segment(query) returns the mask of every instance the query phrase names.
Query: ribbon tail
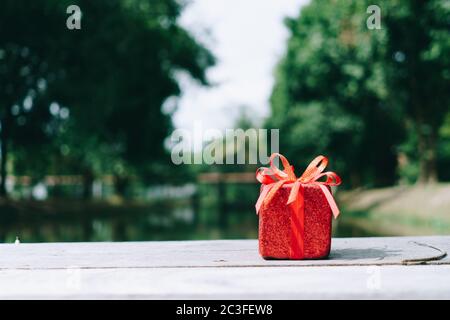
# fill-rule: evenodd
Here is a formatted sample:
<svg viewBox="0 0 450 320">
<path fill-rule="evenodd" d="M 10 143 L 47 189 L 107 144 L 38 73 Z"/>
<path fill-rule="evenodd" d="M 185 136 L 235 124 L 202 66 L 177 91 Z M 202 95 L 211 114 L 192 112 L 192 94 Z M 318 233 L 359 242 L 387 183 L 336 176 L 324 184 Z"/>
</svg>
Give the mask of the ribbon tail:
<svg viewBox="0 0 450 320">
<path fill-rule="evenodd" d="M 340 212 L 338 207 L 330 191 L 325 185 L 321 184 L 319 184 L 319 185 L 323 192 L 325 196 L 332 211 L 333 215 L 335 219 L 339 216 Z"/>
<path fill-rule="evenodd" d="M 291 259 L 300 259 L 304 258 L 304 189 L 299 182 L 296 192 L 297 196 L 298 195 L 295 199 L 290 205 L 292 210 L 291 219 L 291 233 L 290 256 Z"/>
<path fill-rule="evenodd" d="M 269 184 L 271 185 L 262 185 L 262 189 L 260 193 L 259 197 L 255 205 L 256 213 L 257 214 L 258 214 L 263 202 L 266 197 L 268 193 L 272 188 L 274 184 Z"/>
<path fill-rule="evenodd" d="M 297 200 L 300 187 L 301 183 L 297 180 L 293 185 L 290 193 L 289 196 L 287 203 L 288 205 L 293 203 Z"/>
</svg>

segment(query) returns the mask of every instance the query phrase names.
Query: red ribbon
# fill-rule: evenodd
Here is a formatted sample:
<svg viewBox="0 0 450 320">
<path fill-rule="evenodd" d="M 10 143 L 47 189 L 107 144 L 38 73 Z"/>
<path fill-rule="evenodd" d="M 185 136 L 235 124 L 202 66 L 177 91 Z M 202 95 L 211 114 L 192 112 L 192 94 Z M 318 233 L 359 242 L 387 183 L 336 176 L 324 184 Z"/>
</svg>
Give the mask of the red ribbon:
<svg viewBox="0 0 450 320">
<path fill-rule="evenodd" d="M 339 216 L 339 210 L 329 189 L 328 186 L 338 186 L 341 182 L 340 176 L 333 172 L 323 172 L 328 163 L 328 159 L 323 156 L 316 157 L 308 166 L 300 178 L 295 177 L 294 169 L 283 155 L 275 153 L 270 156 L 270 168 L 262 167 L 257 170 L 256 175 L 257 180 L 262 184 L 261 192 L 255 207 L 258 215 L 260 209 L 271 201 L 278 190 L 286 184 L 292 184 L 291 189 L 287 203 L 293 210 L 294 214 L 291 218 L 291 236 L 290 255 L 291 259 L 301 259 L 304 255 L 303 241 L 304 225 L 304 190 L 303 186 L 309 184 L 318 185 L 324 194 L 335 218 Z M 285 170 L 281 170 L 273 164 L 276 157 L 280 158 Z M 317 181 L 325 176 L 327 181 Z"/>
</svg>

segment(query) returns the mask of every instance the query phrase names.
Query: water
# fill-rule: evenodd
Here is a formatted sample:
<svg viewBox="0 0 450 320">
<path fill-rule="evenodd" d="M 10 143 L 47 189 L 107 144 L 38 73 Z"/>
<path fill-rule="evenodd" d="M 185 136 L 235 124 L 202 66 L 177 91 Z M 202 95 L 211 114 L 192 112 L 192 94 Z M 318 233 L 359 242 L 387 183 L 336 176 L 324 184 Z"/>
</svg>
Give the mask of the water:
<svg viewBox="0 0 450 320">
<path fill-rule="evenodd" d="M 133 204 L 107 205 L 103 203 L 86 203 L 62 201 L 54 203 L 44 202 L 32 202 L 0 206 L 0 242 L 13 243 L 19 236 L 21 243 L 40 242 L 114 241 L 188 240 L 233 239 L 255 239 L 258 235 L 258 222 L 257 217 L 252 207 L 228 210 L 222 215 L 215 208 L 206 208 L 194 210 L 194 206 L 189 203 L 164 202 L 156 204 Z M 346 236 L 374 236 L 349 224 L 339 220 L 334 223 L 333 235 L 341 237 Z"/>
</svg>

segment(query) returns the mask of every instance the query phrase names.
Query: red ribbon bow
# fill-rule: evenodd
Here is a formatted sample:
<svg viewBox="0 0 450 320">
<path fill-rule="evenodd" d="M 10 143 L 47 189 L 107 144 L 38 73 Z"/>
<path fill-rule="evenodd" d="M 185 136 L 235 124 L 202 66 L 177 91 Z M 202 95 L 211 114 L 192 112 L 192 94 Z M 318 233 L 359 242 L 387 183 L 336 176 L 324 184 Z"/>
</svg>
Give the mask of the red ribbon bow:
<svg viewBox="0 0 450 320">
<path fill-rule="evenodd" d="M 256 175 L 256 179 L 264 185 L 261 193 L 255 206 L 257 214 L 262 206 L 268 204 L 272 199 L 277 191 L 285 184 L 293 184 L 287 203 L 287 205 L 292 205 L 296 203 L 299 196 L 299 190 L 301 185 L 312 184 L 318 185 L 322 190 L 329 204 L 335 218 L 339 215 L 339 210 L 330 191 L 326 186 L 335 186 L 340 185 L 341 181 L 340 177 L 335 172 L 323 172 L 328 163 L 328 159 L 321 155 L 316 157 L 308 166 L 300 178 L 295 177 L 294 169 L 283 155 L 277 153 L 273 153 L 270 158 L 270 168 L 262 167 L 257 170 Z M 280 158 L 285 170 L 281 170 L 273 164 L 276 157 Z M 318 181 L 321 177 L 326 177 L 326 181 Z"/>
<path fill-rule="evenodd" d="M 295 177 L 293 168 L 285 157 L 277 153 L 273 153 L 270 158 L 270 168 L 263 167 L 258 169 L 256 176 L 257 180 L 262 183 L 262 189 L 255 207 L 257 215 L 262 206 L 268 205 L 278 190 L 286 184 L 292 184 L 292 186 L 287 203 L 293 210 L 293 214 L 291 217 L 291 231 L 290 254 L 290 259 L 304 259 L 304 185 L 313 184 L 319 186 L 323 192 L 335 218 L 339 215 L 339 210 L 329 189 L 328 186 L 338 186 L 341 182 L 340 176 L 333 172 L 323 172 L 329 160 L 323 156 L 316 157 L 309 165 L 300 178 Z M 276 157 L 280 158 L 285 170 L 281 170 L 273 164 Z M 321 177 L 326 177 L 326 181 L 318 181 Z"/>
</svg>

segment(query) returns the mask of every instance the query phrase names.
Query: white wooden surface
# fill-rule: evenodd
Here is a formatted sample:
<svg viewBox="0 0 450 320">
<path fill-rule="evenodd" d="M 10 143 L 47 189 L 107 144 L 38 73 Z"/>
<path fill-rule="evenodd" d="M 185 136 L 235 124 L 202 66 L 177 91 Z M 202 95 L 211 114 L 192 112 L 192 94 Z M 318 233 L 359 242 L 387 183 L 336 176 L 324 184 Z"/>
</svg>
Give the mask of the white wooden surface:
<svg viewBox="0 0 450 320">
<path fill-rule="evenodd" d="M 450 298 L 450 259 L 445 253 L 450 250 L 450 236 L 440 237 L 346 238 L 333 239 L 331 256 L 326 260 L 294 261 L 265 261 L 258 256 L 257 240 L 237 240 L 109 243 L 82 243 L 0 244 L 0 299 L 34 298 L 43 299 L 53 298 L 86 299 L 109 298 L 166 299 L 191 299 L 226 298 L 270 299 L 387 298 L 401 299 L 408 298 Z"/>
</svg>

